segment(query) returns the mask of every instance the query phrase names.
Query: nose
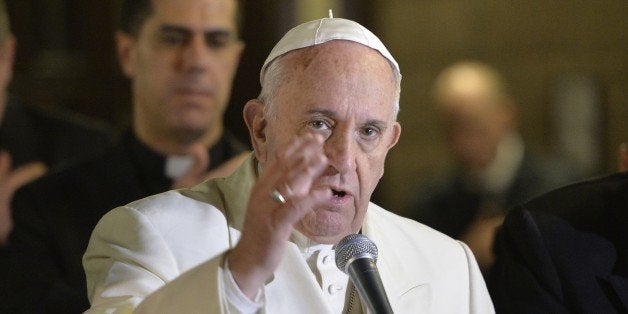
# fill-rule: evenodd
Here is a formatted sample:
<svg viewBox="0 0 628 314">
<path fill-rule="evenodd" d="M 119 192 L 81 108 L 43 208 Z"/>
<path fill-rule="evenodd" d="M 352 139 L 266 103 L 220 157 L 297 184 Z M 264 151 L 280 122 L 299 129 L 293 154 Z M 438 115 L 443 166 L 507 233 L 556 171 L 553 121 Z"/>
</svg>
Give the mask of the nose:
<svg viewBox="0 0 628 314">
<path fill-rule="evenodd" d="M 357 145 L 351 132 L 337 132 L 340 130 L 335 130 L 325 143 L 325 153 L 328 158 L 330 166 L 338 172 L 342 174 L 355 170 L 356 166 L 356 145 Z"/>
<path fill-rule="evenodd" d="M 195 35 L 190 40 L 183 50 L 181 63 L 183 72 L 201 72 L 205 70 L 209 65 L 210 61 L 209 50 L 205 43 L 203 36 Z"/>
</svg>

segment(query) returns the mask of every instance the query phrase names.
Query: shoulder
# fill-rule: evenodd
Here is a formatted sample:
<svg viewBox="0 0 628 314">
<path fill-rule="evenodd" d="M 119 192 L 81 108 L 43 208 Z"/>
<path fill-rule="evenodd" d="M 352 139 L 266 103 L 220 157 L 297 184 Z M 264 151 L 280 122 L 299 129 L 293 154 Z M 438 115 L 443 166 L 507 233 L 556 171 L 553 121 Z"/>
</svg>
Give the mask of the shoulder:
<svg viewBox="0 0 628 314">
<path fill-rule="evenodd" d="M 128 242 L 132 246 L 147 246 L 146 242 L 157 241 L 166 245 L 177 258 L 181 258 L 182 263 L 190 263 L 189 256 L 196 256 L 194 260 L 200 256 L 206 256 L 211 252 L 225 248 L 230 242 L 230 229 L 226 217 L 223 212 L 214 206 L 187 196 L 176 189 L 147 197 L 113 209 L 103 216 L 98 223 L 94 231 L 104 242 L 115 243 L 119 240 L 121 244 Z M 124 232 L 115 232 L 115 230 L 124 230 Z"/>
<path fill-rule="evenodd" d="M 103 138 L 110 139 L 112 136 L 113 131 L 111 127 L 104 122 L 81 114 L 59 109 L 46 108 L 30 105 L 23 105 L 24 110 L 33 121 L 47 126 L 52 127 L 52 131 L 63 133 L 72 133 L 80 131 L 88 133 L 86 134 L 75 134 L 75 137 L 84 137 L 88 135 L 96 135 Z"/>
<path fill-rule="evenodd" d="M 225 216 L 220 208 L 207 202 L 203 197 L 203 193 L 194 193 L 187 189 L 181 190 L 173 190 L 149 196 L 132 202 L 122 207 L 126 211 L 130 211 L 142 216 L 146 219 L 150 220 L 155 227 L 167 229 L 179 225 L 202 229 L 205 224 L 218 222 L 225 225 L 227 224 Z"/>
<path fill-rule="evenodd" d="M 62 167 L 54 169 L 43 177 L 25 186 L 26 189 L 45 190 L 67 189 L 69 187 L 74 187 L 82 190 L 85 186 L 98 185 L 102 184 L 103 179 L 109 176 L 116 176 L 119 170 L 128 169 L 128 165 L 130 161 L 123 151 L 119 146 L 114 146 L 83 159 L 77 160 Z"/>
<path fill-rule="evenodd" d="M 377 245 L 379 253 L 378 265 L 384 278 L 385 284 L 392 288 L 391 292 L 402 295 L 413 290 L 405 291 L 407 287 L 417 287 L 414 291 L 420 291 L 422 287 L 428 287 L 433 295 L 432 299 L 434 308 L 443 309 L 450 309 L 463 305 L 465 301 L 480 298 L 474 301 L 489 304 L 485 285 L 473 255 L 466 245 L 418 222 L 394 214 L 372 205 L 369 209 L 369 217 L 364 232 Z M 456 299 L 461 301 L 455 304 L 450 303 L 450 299 Z"/>
<path fill-rule="evenodd" d="M 623 208 L 628 207 L 628 173 L 617 173 L 609 175 L 590 179 L 570 184 L 546 193 L 527 202 L 522 206 L 526 209 L 536 212 L 546 212 L 554 214 L 576 224 L 585 223 L 590 219 L 595 219 L 602 213 L 614 215 L 620 214 Z"/>
<path fill-rule="evenodd" d="M 17 212 L 26 211 L 48 212 L 52 215 L 73 212 L 80 213 L 81 216 L 100 215 L 105 211 L 136 198 L 138 185 L 130 162 L 122 150 L 113 147 L 98 154 L 55 170 L 47 175 L 24 186 L 17 191 L 12 201 L 12 205 Z"/>
<path fill-rule="evenodd" d="M 464 255 L 463 247 L 460 242 L 428 226 L 411 219 L 397 215 L 374 204 L 369 205 L 365 227 L 369 232 L 373 232 L 379 238 L 388 243 L 394 243 L 395 246 L 402 246 L 428 256 L 451 256 L 456 255 L 460 257 Z"/>
</svg>

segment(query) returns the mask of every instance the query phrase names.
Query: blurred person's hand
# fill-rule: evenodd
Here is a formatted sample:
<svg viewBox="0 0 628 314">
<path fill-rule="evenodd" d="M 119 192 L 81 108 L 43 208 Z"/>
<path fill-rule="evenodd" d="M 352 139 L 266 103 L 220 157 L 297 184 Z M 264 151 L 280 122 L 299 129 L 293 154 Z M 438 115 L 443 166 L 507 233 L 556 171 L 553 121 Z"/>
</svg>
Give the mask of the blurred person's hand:
<svg viewBox="0 0 628 314">
<path fill-rule="evenodd" d="M 225 177 L 229 175 L 248 157 L 250 152 L 244 152 L 226 161 L 216 168 L 209 171 L 205 171 L 211 161 L 206 147 L 202 145 L 196 145 L 190 149 L 190 154 L 194 159 L 192 166 L 180 177 L 173 183 L 172 189 L 189 188 L 209 179 L 219 177 Z"/>
<path fill-rule="evenodd" d="M 279 266 L 286 248 L 291 233 L 304 217 L 316 208 L 328 205 L 332 196 L 331 189 L 317 180 L 328 166 L 328 161 L 323 146 L 323 136 L 307 134 L 295 138 L 279 150 L 276 157 L 266 164 L 251 192 L 240 240 L 228 256 L 230 270 L 237 285 L 246 296 L 252 299 Z M 276 198 L 272 193 L 279 194 L 282 198 Z"/>
<path fill-rule="evenodd" d="M 487 273 L 491 268 L 495 261 L 495 254 L 493 250 L 496 232 L 502 224 L 504 220 L 504 214 L 494 214 L 492 215 L 481 215 L 472 222 L 465 233 L 461 235 L 460 240 L 467 244 L 473 253 L 480 268 L 483 273 Z"/>
<path fill-rule="evenodd" d="M 43 162 L 32 162 L 12 170 L 12 162 L 10 154 L 2 150 L 0 153 L 0 246 L 4 246 L 13 227 L 13 223 L 11 205 L 11 201 L 16 190 L 34 180 L 42 176 L 47 172 L 47 168 Z"/>
</svg>

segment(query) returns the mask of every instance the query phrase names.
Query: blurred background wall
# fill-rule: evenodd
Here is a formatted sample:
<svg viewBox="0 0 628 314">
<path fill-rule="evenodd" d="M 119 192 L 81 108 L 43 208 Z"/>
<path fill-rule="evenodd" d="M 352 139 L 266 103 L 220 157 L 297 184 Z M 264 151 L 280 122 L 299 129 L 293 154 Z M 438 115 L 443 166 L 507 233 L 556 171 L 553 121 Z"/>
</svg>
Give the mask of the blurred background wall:
<svg viewBox="0 0 628 314">
<path fill-rule="evenodd" d="M 433 78 L 447 65 L 457 60 L 471 58 L 490 63 L 503 72 L 520 107 L 522 132 L 525 141 L 535 150 L 562 154 L 576 162 L 591 176 L 610 171 L 616 167 L 615 152 L 619 142 L 628 141 L 628 0 L 581 1 L 401 0 L 390 1 L 336 0 L 251 0 L 243 2 L 244 27 L 241 34 L 247 44 L 234 86 L 234 91 L 226 119 L 228 128 L 246 142 L 249 138 L 240 114 L 243 104 L 259 92 L 259 69 L 269 51 L 282 34 L 297 23 L 327 15 L 330 8 L 334 10 L 334 16 L 352 18 L 378 34 L 399 62 L 403 73 L 400 121 L 402 125 L 402 137 L 397 147 L 390 153 L 385 176 L 376 193 L 377 202 L 403 215 L 417 186 L 451 166 L 429 93 Z M 118 0 L 8 0 L 7 4 L 18 43 L 18 51 L 12 93 L 25 101 L 42 106 L 65 108 L 106 121 L 119 128 L 127 125 L 130 112 L 129 85 L 118 68 L 113 42 L 119 4 Z"/>
</svg>

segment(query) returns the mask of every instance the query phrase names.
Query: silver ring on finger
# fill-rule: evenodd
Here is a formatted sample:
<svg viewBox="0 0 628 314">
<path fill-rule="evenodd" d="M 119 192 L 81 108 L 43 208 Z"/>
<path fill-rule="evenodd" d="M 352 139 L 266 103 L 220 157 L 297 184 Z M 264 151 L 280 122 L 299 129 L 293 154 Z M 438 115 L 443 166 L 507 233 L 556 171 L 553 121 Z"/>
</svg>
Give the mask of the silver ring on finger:
<svg viewBox="0 0 628 314">
<path fill-rule="evenodd" d="M 286 203 L 286 198 L 281 194 L 277 188 L 276 188 L 272 190 L 269 195 L 271 199 L 279 203 L 284 204 Z"/>
</svg>

